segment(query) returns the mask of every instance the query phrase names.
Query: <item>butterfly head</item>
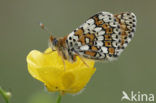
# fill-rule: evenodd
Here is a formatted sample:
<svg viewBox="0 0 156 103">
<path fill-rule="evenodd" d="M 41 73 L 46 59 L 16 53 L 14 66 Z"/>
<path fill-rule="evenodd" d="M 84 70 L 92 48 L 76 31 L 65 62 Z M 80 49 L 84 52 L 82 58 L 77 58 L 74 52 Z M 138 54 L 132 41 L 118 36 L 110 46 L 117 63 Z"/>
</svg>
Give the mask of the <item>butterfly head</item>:
<svg viewBox="0 0 156 103">
<path fill-rule="evenodd" d="M 49 46 L 53 49 L 51 50 L 56 50 L 56 49 L 58 46 L 59 42 L 58 42 L 57 38 L 56 38 L 52 36 L 50 36 L 49 42 Z"/>
</svg>

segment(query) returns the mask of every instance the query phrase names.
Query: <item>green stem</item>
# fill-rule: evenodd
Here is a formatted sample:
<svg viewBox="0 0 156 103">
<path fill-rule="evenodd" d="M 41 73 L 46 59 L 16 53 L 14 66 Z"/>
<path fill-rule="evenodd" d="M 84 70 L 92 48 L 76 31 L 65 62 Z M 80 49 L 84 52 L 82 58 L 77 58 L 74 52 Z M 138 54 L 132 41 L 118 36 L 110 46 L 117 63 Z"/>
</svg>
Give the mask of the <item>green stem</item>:
<svg viewBox="0 0 156 103">
<path fill-rule="evenodd" d="M 9 103 L 8 98 L 5 91 L 0 87 L 0 93 L 6 102 L 7 103 Z"/>
<path fill-rule="evenodd" d="M 61 103 L 61 97 L 62 97 L 60 93 L 57 98 L 57 99 L 56 103 Z"/>
</svg>

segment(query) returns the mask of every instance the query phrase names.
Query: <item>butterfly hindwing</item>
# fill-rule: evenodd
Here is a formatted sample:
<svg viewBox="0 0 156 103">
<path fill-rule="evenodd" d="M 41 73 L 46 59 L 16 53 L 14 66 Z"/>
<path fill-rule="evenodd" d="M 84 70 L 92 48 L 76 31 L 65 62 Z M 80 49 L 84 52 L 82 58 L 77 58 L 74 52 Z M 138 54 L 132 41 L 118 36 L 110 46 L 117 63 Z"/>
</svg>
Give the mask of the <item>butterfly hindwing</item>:
<svg viewBox="0 0 156 103">
<path fill-rule="evenodd" d="M 116 15 L 114 15 L 108 12 L 100 12 L 91 17 L 83 24 L 78 28 L 68 35 L 67 38 L 66 42 L 68 47 L 68 51 L 72 54 L 76 54 L 86 58 L 97 60 L 111 60 L 119 56 L 120 54 L 123 50 L 128 44 L 133 36 L 136 28 L 136 18 L 134 14 L 132 13 L 123 13 Z"/>
</svg>

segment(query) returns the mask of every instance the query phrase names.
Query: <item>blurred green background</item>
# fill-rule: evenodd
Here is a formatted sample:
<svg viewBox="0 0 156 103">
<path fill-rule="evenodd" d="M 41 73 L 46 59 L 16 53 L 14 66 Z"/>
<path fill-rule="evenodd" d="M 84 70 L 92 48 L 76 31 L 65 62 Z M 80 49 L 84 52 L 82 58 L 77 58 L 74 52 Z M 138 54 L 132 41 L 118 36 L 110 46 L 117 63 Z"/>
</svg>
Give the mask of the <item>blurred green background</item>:
<svg viewBox="0 0 156 103">
<path fill-rule="evenodd" d="M 155 3 L 156 5 L 156 0 L 0 0 L 0 67 L 0 84 L 4 89 L 9 90 L 12 94 L 11 103 L 55 103 L 56 96 L 58 95 L 54 93 L 50 93 L 46 92 L 42 83 L 36 80 L 30 76 L 27 70 L 26 55 L 33 49 L 44 51 L 48 46 L 48 41 L 49 35 L 45 32 L 40 29 L 39 22 L 41 21 L 57 36 L 65 36 L 84 22 L 88 18 L 94 14 L 100 11 L 108 11 L 114 13 L 118 13 L 128 11 L 134 12 L 137 16 L 138 21 L 137 24 L 137 31 L 135 36 L 132 41 L 119 58 L 118 60 L 110 63 L 96 63 L 97 70 L 95 74 L 87 86 L 85 90 L 80 94 L 75 96 L 69 95 L 65 95 L 62 100 L 62 103 L 121 103 L 122 91 L 123 90 L 130 94 L 130 91 L 141 91 L 141 93 L 152 93 L 156 95 L 156 59 L 155 61 L 156 53 L 156 30 L 156 14 L 155 12 L 156 8 Z M 4 103 L 4 101 L 0 95 L 0 103 Z"/>
</svg>

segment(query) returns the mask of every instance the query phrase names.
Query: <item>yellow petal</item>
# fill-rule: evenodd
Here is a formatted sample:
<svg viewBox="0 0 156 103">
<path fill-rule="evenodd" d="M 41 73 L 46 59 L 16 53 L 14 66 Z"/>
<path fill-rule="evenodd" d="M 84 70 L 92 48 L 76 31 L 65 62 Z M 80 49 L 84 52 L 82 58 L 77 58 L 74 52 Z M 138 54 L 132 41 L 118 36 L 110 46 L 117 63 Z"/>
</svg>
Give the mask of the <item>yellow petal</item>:
<svg viewBox="0 0 156 103">
<path fill-rule="evenodd" d="M 83 60 L 90 66 L 88 67 L 83 63 L 79 57 L 77 57 L 77 61 L 73 63 L 69 62 L 70 61 L 65 61 L 65 67 L 64 69 L 64 64 L 61 57 L 60 57 L 56 51 L 51 51 L 50 47 L 49 49 L 46 50 L 45 53 L 42 53 L 36 50 L 32 50 L 28 55 L 27 58 L 28 70 L 31 75 L 35 78 L 39 80 L 44 83 L 48 90 L 52 92 L 59 91 L 61 91 L 67 93 L 76 93 L 82 90 L 86 85 L 89 81 L 92 76 L 96 70 L 94 67 L 94 61 L 86 59 Z"/>
</svg>

